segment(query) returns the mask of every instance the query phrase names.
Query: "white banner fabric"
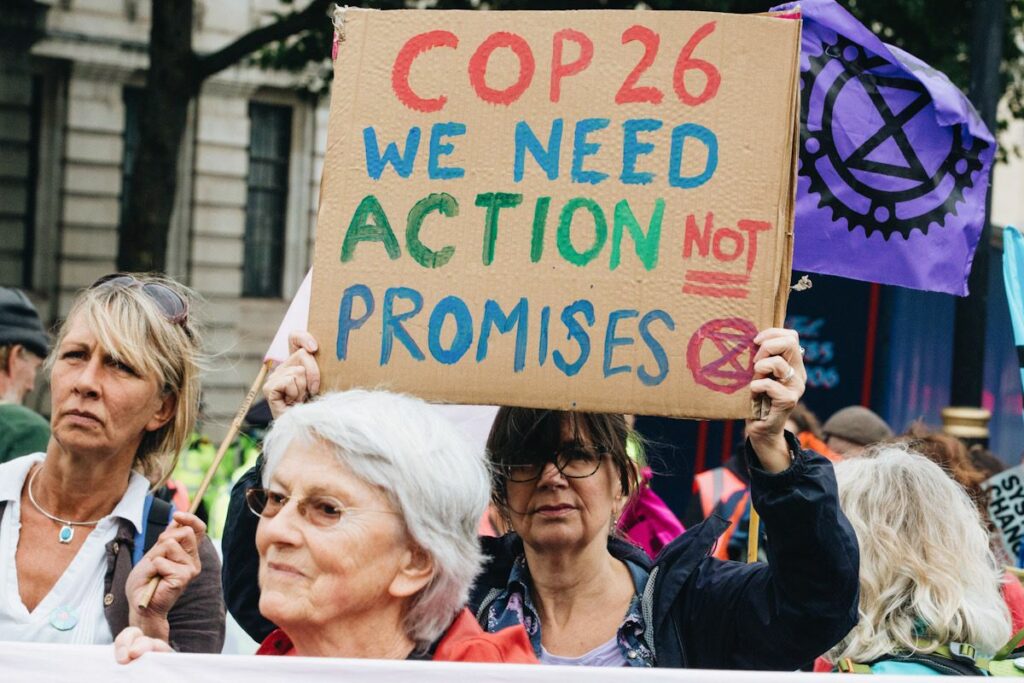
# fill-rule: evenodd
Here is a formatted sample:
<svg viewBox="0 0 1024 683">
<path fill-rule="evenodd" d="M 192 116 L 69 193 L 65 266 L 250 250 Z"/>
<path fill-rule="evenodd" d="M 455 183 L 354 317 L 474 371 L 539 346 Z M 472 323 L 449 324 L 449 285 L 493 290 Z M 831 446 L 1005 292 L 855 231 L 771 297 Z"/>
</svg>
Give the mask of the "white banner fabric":
<svg viewBox="0 0 1024 683">
<path fill-rule="evenodd" d="M 68 646 L 32 643 L 0 642 L 0 679 L 6 683 L 22 682 L 41 683 L 116 683 L 121 682 L 172 683 L 213 680 L 223 683 L 294 680 L 309 683 L 365 682 L 370 683 L 448 683 L 459 680 L 478 683 L 621 683 L 642 680 L 650 682 L 707 683 L 835 683 L 834 675 L 781 672 L 758 672 L 691 670 L 530 666 L 505 664 L 484 664 L 226 655 L 164 654 L 150 653 L 127 665 L 116 664 L 112 646 Z M 925 683 L 930 677 L 887 676 L 887 683 L 919 681 Z"/>
</svg>

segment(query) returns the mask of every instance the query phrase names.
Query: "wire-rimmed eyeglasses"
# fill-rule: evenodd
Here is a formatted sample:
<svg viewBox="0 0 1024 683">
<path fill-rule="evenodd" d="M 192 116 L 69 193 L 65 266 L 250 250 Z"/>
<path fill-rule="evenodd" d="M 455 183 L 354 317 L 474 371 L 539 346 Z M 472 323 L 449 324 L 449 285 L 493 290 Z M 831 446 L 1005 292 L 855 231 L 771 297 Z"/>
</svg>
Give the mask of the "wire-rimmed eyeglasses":
<svg viewBox="0 0 1024 683">
<path fill-rule="evenodd" d="M 500 465 L 502 472 L 509 481 L 517 483 L 523 483 L 533 481 L 540 477 L 547 463 L 551 462 L 560 473 L 567 478 L 578 479 L 590 477 L 597 472 L 606 452 L 578 445 L 562 447 L 548 458 L 529 462 L 505 462 Z"/>
<path fill-rule="evenodd" d="M 318 494 L 295 499 L 299 514 L 315 527 L 326 529 L 336 526 L 346 515 L 356 512 L 373 512 L 387 514 L 402 514 L 396 511 L 349 507 L 334 497 Z M 245 497 L 247 505 L 252 513 L 263 519 L 273 519 L 294 497 L 269 489 L 254 487 L 246 490 Z"/>
</svg>

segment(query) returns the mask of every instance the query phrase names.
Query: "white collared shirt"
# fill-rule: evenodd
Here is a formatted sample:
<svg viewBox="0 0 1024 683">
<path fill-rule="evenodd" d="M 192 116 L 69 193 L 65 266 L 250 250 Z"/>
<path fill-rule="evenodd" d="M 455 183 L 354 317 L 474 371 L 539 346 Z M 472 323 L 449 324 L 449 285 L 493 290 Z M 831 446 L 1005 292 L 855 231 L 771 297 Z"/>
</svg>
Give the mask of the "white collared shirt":
<svg viewBox="0 0 1024 683">
<path fill-rule="evenodd" d="M 105 517 L 91 530 L 87 527 L 74 527 L 76 534 L 89 533 L 88 537 L 64 572 L 49 592 L 30 614 L 20 597 L 16 561 L 16 554 L 21 529 L 20 510 L 21 493 L 28 473 L 33 465 L 44 460 L 45 454 L 37 453 L 15 459 L 0 465 L 0 502 L 5 502 L 6 506 L 0 526 L 0 641 L 23 641 L 77 644 L 108 644 L 114 641 L 104 614 L 104 579 L 107 568 L 106 545 L 115 538 L 121 518 L 133 524 L 137 533 L 142 527 L 143 508 L 150 483 L 139 473 L 132 471 L 125 494 L 109 515 Z M 54 522 L 52 543 L 58 543 L 59 524 Z"/>
</svg>

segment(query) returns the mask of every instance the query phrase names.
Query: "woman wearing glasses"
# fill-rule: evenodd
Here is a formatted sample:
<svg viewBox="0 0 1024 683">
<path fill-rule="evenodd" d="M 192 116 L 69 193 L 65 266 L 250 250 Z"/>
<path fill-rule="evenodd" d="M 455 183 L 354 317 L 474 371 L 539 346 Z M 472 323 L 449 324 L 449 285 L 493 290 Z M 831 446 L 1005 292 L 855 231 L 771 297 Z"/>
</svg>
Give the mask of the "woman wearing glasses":
<svg viewBox="0 0 1024 683">
<path fill-rule="evenodd" d="M 116 275 L 102 279 L 75 298 L 46 366 L 50 376 L 52 434 L 47 450 L 0 465 L 0 587 L 0 640 L 88 644 L 110 643 L 126 627 L 169 641 L 180 651 L 219 652 L 223 641 L 224 618 L 217 554 L 203 534 L 203 522 L 184 512 L 174 513 L 174 525 L 147 512 L 160 506 L 147 494 L 171 473 L 178 453 L 195 420 L 199 398 L 199 338 L 189 319 L 188 291 L 171 281 L 144 276 Z M 163 577 L 147 609 L 137 609 L 139 595 L 151 576 Z"/>
<path fill-rule="evenodd" d="M 751 474 L 752 498 L 768 532 L 768 563 L 746 565 L 708 557 L 726 522 L 716 516 L 670 543 L 652 563 L 645 553 L 614 536 L 616 518 L 636 489 L 637 471 L 625 452 L 629 431 L 623 416 L 507 408 L 500 409 L 488 442 L 494 474 L 491 496 L 513 532 L 499 539 L 484 539 L 484 553 L 491 558 L 475 584 L 468 606 L 488 632 L 522 624 L 540 661 L 555 664 L 795 670 L 838 642 L 857 621 L 858 550 L 854 533 L 839 508 L 832 465 L 822 457 L 802 450 L 783 425 L 802 394 L 805 374 L 796 333 L 777 329 L 759 333 L 751 394 L 768 396 L 771 410 L 765 420 L 748 422 L 745 455 Z M 273 628 L 254 613 L 259 594 L 246 564 L 253 538 L 251 520 L 237 513 L 229 517 L 224 539 L 228 570 L 224 588 L 232 615 L 255 637 Z M 264 387 L 272 410 L 277 415 L 319 391 L 315 340 L 303 332 L 292 335 L 293 354 Z M 241 488 L 235 488 L 235 506 L 240 505 Z M 255 469 L 242 479 L 253 481 Z"/>
<path fill-rule="evenodd" d="M 535 662 L 532 647 L 518 624 L 494 634 L 484 632 L 463 605 L 482 560 L 475 532 L 487 503 L 488 471 L 481 448 L 473 448 L 439 413 L 418 399 L 380 391 L 351 391 L 331 394 L 290 411 L 276 422 L 264 441 L 264 463 L 260 485 L 246 490 L 247 521 L 258 521 L 254 540 L 258 556 L 259 612 L 278 627 L 265 637 L 257 654 L 458 661 Z M 125 646 L 137 652 L 167 647 L 141 636 Z"/>
</svg>

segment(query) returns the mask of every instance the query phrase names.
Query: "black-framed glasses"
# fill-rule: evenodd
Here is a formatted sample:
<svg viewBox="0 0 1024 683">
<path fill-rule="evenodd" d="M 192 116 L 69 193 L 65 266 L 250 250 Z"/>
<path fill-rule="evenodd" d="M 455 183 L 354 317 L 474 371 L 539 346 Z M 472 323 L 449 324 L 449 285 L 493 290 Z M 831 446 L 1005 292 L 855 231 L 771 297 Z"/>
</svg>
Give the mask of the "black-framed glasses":
<svg viewBox="0 0 1024 683">
<path fill-rule="evenodd" d="M 334 497 L 324 495 L 314 495 L 295 499 L 298 512 L 304 519 L 317 528 L 328 529 L 337 525 L 347 515 L 354 512 L 373 512 L 385 514 L 401 514 L 396 511 L 349 507 Z M 294 497 L 269 489 L 254 487 L 246 490 L 245 495 L 247 506 L 253 514 L 264 519 L 273 519 Z"/>
<path fill-rule="evenodd" d="M 114 273 L 102 277 L 92 284 L 90 289 L 106 286 L 132 288 L 141 288 L 157 306 L 168 322 L 181 326 L 188 333 L 187 323 L 189 312 L 189 306 L 188 301 L 173 289 L 161 283 L 155 282 L 144 282 L 130 275 L 119 273 Z"/>
<path fill-rule="evenodd" d="M 501 465 L 502 472 L 509 481 L 519 483 L 534 481 L 540 477 L 547 463 L 551 462 L 562 475 L 568 478 L 577 479 L 587 478 L 594 475 L 598 470 L 606 452 L 578 445 L 574 445 L 561 448 L 548 458 L 529 462 L 524 457 L 522 462 L 506 462 Z"/>
</svg>

